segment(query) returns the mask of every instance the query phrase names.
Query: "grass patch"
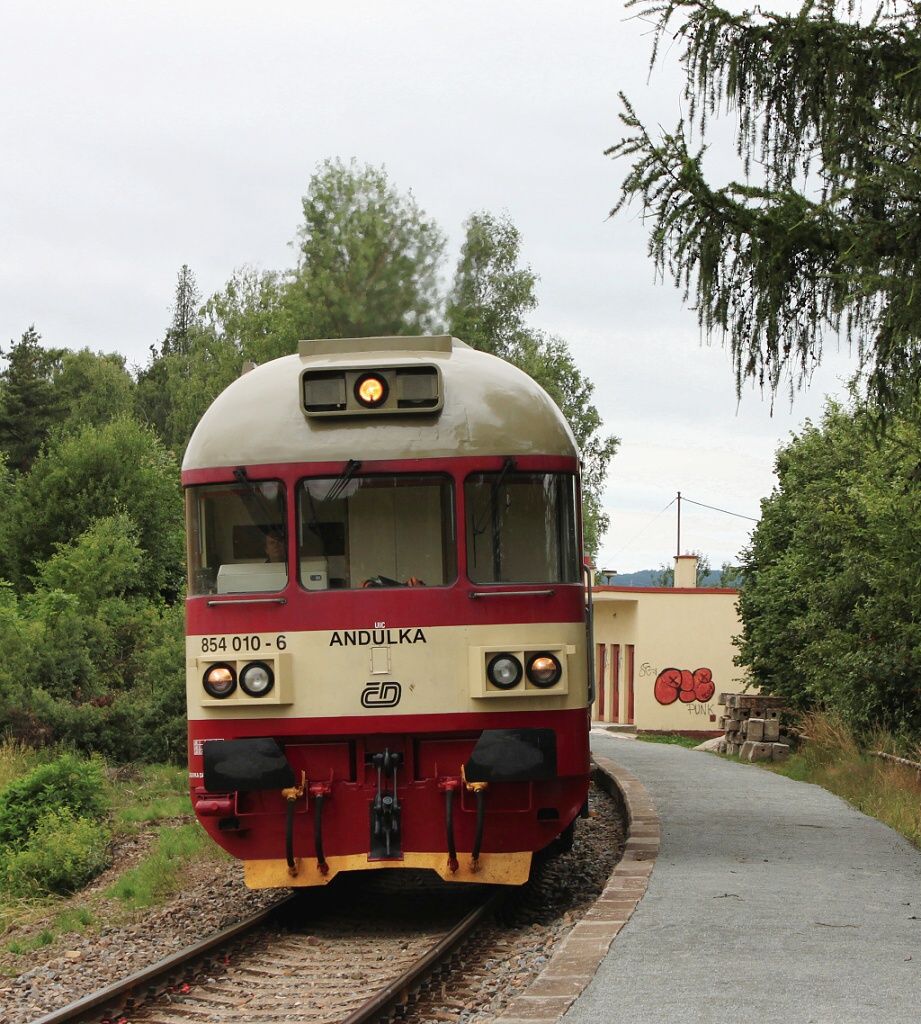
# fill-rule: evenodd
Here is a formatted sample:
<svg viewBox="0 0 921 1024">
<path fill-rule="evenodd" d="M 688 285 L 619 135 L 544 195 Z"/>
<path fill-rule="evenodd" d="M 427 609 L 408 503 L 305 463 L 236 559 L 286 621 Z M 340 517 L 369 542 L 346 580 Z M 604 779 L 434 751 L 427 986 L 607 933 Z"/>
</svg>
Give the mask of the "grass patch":
<svg viewBox="0 0 921 1024">
<path fill-rule="evenodd" d="M 164 819 L 178 817 L 192 813 L 191 803 L 188 794 L 158 799 L 148 804 L 131 806 L 123 808 L 118 812 L 117 819 L 119 823 L 135 824 L 160 821 Z"/>
<path fill-rule="evenodd" d="M 118 769 L 113 773 L 114 805 L 117 810 L 188 795 L 188 777 L 186 769 L 171 765 L 137 765 Z"/>
<path fill-rule="evenodd" d="M 645 733 L 641 734 L 637 734 L 636 739 L 646 742 L 675 745 L 677 745 L 691 749 L 696 747 L 703 741 L 699 738 L 688 737 L 675 733 Z"/>
<path fill-rule="evenodd" d="M 54 924 L 55 930 L 60 933 L 81 933 L 94 923 L 94 916 L 88 908 L 83 907 L 74 909 L 68 909 L 61 912 L 56 916 Z"/>
<path fill-rule="evenodd" d="M 921 849 L 921 780 L 913 769 L 876 758 L 861 748 L 853 734 L 841 722 L 830 716 L 814 714 L 804 718 L 803 729 L 808 739 L 786 762 L 763 764 L 769 769 L 795 780 L 817 784 L 841 797 L 861 812 L 876 818 L 899 832 Z M 886 737 L 874 736 L 871 741 L 871 749 L 891 749 Z"/>
<path fill-rule="evenodd" d="M 39 753 L 25 746 L 17 740 L 7 737 L 0 744 L 0 789 L 27 773 L 40 762 L 41 758 Z"/>
<path fill-rule="evenodd" d="M 159 821 L 193 813 L 188 792 L 188 775 L 185 769 L 167 765 L 143 765 L 118 771 L 113 781 L 115 821 L 117 825 L 128 826 Z"/>
<path fill-rule="evenodd" d="M 214 844 L 197 822 L 177 828 L 161 828 L 154 849 L 143 862 L 123 875 L 105 894 L 120 901 L 132 909 L 148 907 L 179 889 L 182 881 L 182 871 L 186 862 L 200 855 Z"/>
</svg>

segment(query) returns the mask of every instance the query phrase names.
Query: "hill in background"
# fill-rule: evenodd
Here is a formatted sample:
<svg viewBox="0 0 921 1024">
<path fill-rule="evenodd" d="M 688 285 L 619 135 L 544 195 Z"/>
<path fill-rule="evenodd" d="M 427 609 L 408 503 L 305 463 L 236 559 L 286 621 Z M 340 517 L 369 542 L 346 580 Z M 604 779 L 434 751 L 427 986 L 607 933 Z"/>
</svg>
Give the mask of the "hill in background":
<svg viewBox="0 0 921 1024">
<path fill-rule="evenodd" d="M 648 569 L 630 573 L 620 573 L 610 578 L 611 585 L 627 587 L 652 587 L 662 585 L 658 582 L 661 577 L 662 569 Z M 720 587 L 721 570 L 710 570 L 701 582 L 701 586 L 707 588 Z M 599 574 L 596 581 L 600 584 L 607 583 L 607 578 Z"/>
</svg>

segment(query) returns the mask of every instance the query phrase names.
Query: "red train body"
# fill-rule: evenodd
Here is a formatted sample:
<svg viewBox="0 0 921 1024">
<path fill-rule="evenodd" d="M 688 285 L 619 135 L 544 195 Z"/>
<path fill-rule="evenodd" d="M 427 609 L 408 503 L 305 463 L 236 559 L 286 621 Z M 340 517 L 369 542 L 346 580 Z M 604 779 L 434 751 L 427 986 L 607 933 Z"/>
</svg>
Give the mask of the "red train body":
<svg viewBox="0 0 921 1024">
<path fill-rule="evenodd" d="M 548 396 L 520 370 L 446 337 L 302 343 L 301 352 L 247 373 L 216 400 L 192 437 L 183 468 L 188 510 L 190 577 L 187 642 L 190 783 L 196 814 L 215 841 L 244 862 L 246 882 L 255 887 L 323 884 L 340 871 L 393 867 L 428 868 L 447 879 L 518 884 L 526 880 L 533 854 L 569 832 L 587 797 L 590 674 L 586 635 L 586 593 L 582 576 L 578 454 L 566 423 Z"/>
</svg>

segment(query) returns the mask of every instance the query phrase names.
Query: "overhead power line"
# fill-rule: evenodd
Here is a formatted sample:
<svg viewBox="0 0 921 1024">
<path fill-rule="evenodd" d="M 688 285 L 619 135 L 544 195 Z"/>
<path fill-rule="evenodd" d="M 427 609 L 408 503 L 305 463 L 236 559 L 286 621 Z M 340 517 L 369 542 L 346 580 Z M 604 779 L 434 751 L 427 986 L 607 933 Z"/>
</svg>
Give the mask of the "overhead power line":
<svg viewBox="0 0 921 1024">
<path fill-rule="evenodd" d="M 673 498 L 668 504 L 645 523 L 635 535 L 630 538 L 630 540 L 621 545 L 614 553 L 615 556 L 630 548 L 635 541 L 641 536 L 670 508 L 675 504 L 678 498 Z"/>
<path fill-rule="evenodd" d="M 682 495 L 681 500 L 704 508 L 753 522 L 759 522 L 759 519 L 720 508 L 693 500 Z"/>
</svg>

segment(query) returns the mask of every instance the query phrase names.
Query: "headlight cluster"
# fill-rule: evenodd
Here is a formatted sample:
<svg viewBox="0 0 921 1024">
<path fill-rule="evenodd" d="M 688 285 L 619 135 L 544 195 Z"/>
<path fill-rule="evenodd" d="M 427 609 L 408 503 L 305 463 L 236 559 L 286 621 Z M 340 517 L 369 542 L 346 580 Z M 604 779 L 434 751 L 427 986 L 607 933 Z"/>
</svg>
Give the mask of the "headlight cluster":
<svg viewBox="0 0 921 1024">
<path fill-rule="evenodd" d="M 526 672 L 528 681 L 537 688 L 546 689 L 558 683 L 562 676 L 562 667 L 558 657 L 548 652 L 541 652 L 527 655 L 527 663 Z M 487 676 L 491 684 L 502 690 L 511 690 L 519 684 L 525 672 L 518 657 L 508 653 L 493 655 L 487 666 Z"/>
<path fill-rule="evenodd" d="M 238 681 L 236 670 L 232 665 L 225 663 L 213 664 L 206 669 L 203 678 L 203 687 L 209 696 L 219 699 L 227 698 L 235 691 L 238 682 L 244 693 L 251 697 L 263 697 L 273 689 L 275 679 L 272 668 L 266 662 L 252 662 L 245 665 L 240 672 Z"/>
</svg>

